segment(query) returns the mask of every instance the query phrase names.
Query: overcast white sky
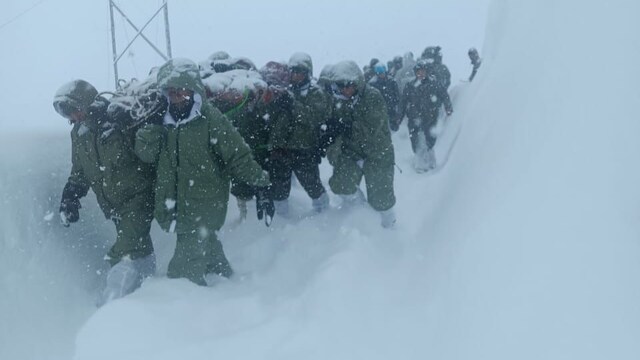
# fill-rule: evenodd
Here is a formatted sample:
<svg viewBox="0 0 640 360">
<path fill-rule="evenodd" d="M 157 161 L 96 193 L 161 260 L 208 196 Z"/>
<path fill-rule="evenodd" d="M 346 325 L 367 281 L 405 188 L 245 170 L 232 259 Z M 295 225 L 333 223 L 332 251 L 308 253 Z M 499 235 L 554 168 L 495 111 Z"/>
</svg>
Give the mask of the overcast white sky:
<svg viewBox="0 0 640 360">
<path fill-rule="evenodd" d="M 393 2 L 369 2 L 334 0 L 312 1 L 274 0 L 269 1 L 201 0 L 169 1 L 170 24 L 174 57 L 188 57 L 198 62 L 217 50 L 225 50 L 233 56 L 247 56 L 259 67 L 271 60 L 287 60 L 293 52 L 304 51 L 313 56 L 316 76 L 324 64 L 351 58 L 363 66 L 372 57 L 388 60 L 407 51 L 419 54 L 425 46 L 438 44 L 443 47 L 444 59 L 451 69 L 454 81 L 467 77 L 470 70 L 466 50 L 473 45 L 481 49 L 489 0 L 408 0 Z M 5 85 L 0 88 L 0 122 L 5 129 L 45 128 L 68 131 L 66 123 L 54 113 L 50 103 L 53 94 L 60 85 L 75 78 L 85 78 L 102 91 L 114 88 L 108 0 L 2 0 L 3 10 L 0 15 L 0 77 Z M 120 77 L 144 77 L 151 67 L 163 62 L 144 42 L 139 41 L 127 52 L 120 64 Z M 142 26 L 161 4 L 160 0 L 121 1 L 116 1 L 138 26 Z M 116 13 L 118 48 L 123 49 L 136 32 Z M 145 35 L 164 49 L 164 31 L 161 16 L 145 29 Z"/>
</svg>

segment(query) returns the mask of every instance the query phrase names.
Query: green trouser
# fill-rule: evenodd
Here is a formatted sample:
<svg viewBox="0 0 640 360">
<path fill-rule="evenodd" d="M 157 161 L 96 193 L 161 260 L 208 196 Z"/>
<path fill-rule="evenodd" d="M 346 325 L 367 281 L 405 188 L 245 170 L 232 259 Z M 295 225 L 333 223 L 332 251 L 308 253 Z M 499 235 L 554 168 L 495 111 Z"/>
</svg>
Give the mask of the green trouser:
<svg viewBox="0 0 640 360">
<path fill-rule="evenodd" d="M 199 285 L 206 286 L 205 275 L 210 274 L 216 274 L 227 277 L 231 276 L 233 272 L 229 263 L 224 253 L 222 244 L 218 239 L 215 231 L 197 230 L 187 233 L 178 233 L 176 247 L 174 255 L 169 264 L 167 275 L 170 278 L 186 278 Z"/>
<path fill-rule="evenodd" d="M 154 249 L 150 235 L 150 228 L 153 217 L 152 197 L 142 195 L 135 198 L 120 209 L 116 215 L 112 216 L 112 220 L 116 226 L 117 235 L 115 243 L 110 249 L 107 255 L 107 259 L 112 266 L 118 263 L 124 257 L 128 255 L 132 260 L 145 257 L 153 253 Z"/>
<path fill-rule="evenodd" d="M 334 164 L 333 173 L 329 181 L 330 188 L 335 193 L 341 195 L 350 195 L 356 192 L 364 175 L 365 179 L 368 203 L 377 211 L 382 211 L 390 209 L 396 202 L 393 185 L 394 173 L 394 166 L 393 161 L 382 161 L 364 160 L 361 167 L 357 161 L 343 155 L 336 157 Z"/>
</svg>

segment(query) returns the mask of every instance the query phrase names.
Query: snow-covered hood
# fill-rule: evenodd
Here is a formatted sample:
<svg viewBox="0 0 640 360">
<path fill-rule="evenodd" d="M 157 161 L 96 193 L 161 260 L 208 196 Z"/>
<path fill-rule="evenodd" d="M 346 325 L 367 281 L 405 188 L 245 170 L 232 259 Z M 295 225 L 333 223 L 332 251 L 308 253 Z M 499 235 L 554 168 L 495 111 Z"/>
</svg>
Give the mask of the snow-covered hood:
<svg viewBox="0 0 640 360">
<path fill-rule="evenodd" d="M 188 117 L 177 122 L 171 115 L 169 111 L 166 112 L 164 118 L 164 124 L 178 126 L 185 124 L 200 116 L 204 98 L 206 95 L 205 88 L 201 80 L 198 66 L 191 60 L 180 58 L 170 60 L 161 67 L 158 71 L 157 79 L 159 88 L 166 97 L 166 90 L 170 88 L 187 89 L 194 92 L 194 104 Z"/>
<path fill-rule="evenodd" d="M 54 96 L 53 104 L 57 112 L 59 104 L 64 103 L 75 108 L 84 110 L 92 104 L 98 94 L 97 89 L 89 83 L 87 81 L 78 79 L 65 84 L 57 90 Z"/>
<path fill-rule="evenodd" d="M 311 56 L 309 54 L 302 52 L 297 52 L 291 56 L 288 64 L 289 68 L 297 67 L 301 67 L 307 70 L 310 78 L 313 73 L 313 68 Z"/>
<path fill-rule="evenodd" d="M 331 69 L 332 73 L 333 81 L 338 82 L 354 82 L 357 86 L 360 91 L 366 86 L 363 73 L 359 66 L 353 61 L 343 61 L 334 65 Z"/>
<path fill-rule="evenodd" d="M 201 98 L 205 98 L 205 89 L 201 79 L 198 65 L 191 60 L 180 58 L 170 60 L 160 67 L 157 77 L 158 87 L 163 93 L 169 88 L 182 88 L 190 90 L 197 94 L 199 94 Z"/>
</svg>

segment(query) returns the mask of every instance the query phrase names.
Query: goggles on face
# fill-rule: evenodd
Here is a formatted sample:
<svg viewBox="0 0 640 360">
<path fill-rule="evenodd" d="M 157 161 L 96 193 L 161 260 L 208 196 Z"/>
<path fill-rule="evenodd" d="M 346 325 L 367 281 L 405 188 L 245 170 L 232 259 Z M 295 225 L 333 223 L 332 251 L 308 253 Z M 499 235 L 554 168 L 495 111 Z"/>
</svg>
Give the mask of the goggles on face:
<svg viewBox="0 0 640 360">
<path fill-rule="evenodd" d="M 335 84 L 338 89 L 343 89 L 347 87 L 355 87 L 355 83 L 351 81 L 345 81 L 347 82 L 340 81 L 338 82 L 335 83 Z"/>
<path fill-rule="evenodd" d="M 66 118 L 70 118 L 70 117 L 72 113 L 80 111 L 77 107 L 73 106 L 66 102 L 60 101 L 54 103 L 54 107 L 57 113 Z"/>
<path fill-rule="evenodd" d="M 295 66 L 297 67 L 293 67 L 290 69 L 291 73 L 305 74 L 307 73 L 307 69 L 303 67 L 299 66 Z"/>
</svg>

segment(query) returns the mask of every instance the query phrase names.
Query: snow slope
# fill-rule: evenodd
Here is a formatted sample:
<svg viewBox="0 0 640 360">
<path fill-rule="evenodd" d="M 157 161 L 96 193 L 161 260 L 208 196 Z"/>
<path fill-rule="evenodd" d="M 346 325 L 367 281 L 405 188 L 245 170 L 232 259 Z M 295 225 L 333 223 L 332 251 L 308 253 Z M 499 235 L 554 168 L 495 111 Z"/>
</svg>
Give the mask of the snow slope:
<svg viewBox="0 0 640 360">
<path fill-rule="evenodd" d="M 446 167 L 433 176 L 412 173 L 410 147 L 405 128 L 393 136 L 401 172 L 396 172 L 398 228 L 391 231 L 379 229 L 377 213 L 365 208 L 346 213 L 336 211 L 294 224 L 276 220 L 268 232 L 256 221 L 235 228 L 231 223 L 237 214 L 231 205 L 230 223 L 221 234 L 231 262 L 242 277 L 205 289 L 180 280 L 150 279 L 137 293 L 92 312 L 89 296 L 101 265 L 91 248 L 109 242 L 94 235 L 111 233 L 90 201 L 83 201 L 84 221 L 71 230 L 58 228 L 50 217 L 66 175 L 67 153 L 51 155 L 49 149 L 65 149 L 68 139 L 29 137 L 0 142 L 4 171 L 0 177 L 4 201 L 18 210 L 3 212 L 0 248 L 0 318 L 0 358 L 52 358 L 67 352 L 75 328 L 84 323 L 75 340 L 75 359 L 207 359 L 219 357 L 234 359 L 637 359 L 640 354 L 640 299 L 639 188 L 640 173 L 634 165 L 640 146 L 635 110 L 640 94 L 632 80 L 639 78 L 638 4 L 631 0 L 616 0 L 603 4 L 593 2 L 493 0 L 488 22 L 482 66 L 474 82 L 465 86 L 457 101 L 453 119 L 462 127 Z M 163 274 L 175 240 L 153 229 Z M 293 192 L 294 207 L 302 212 L 310 206 L 298 187 Z M 8 188 L 17 178 L 37 184 L 30 190 Z M 68 246 L 61 248 L 47 241 L 68 238 Z M 69 253 L 84 260 L 83 265 L 69 261 Z M 47 354 L 36 348 L 30 340 L 45 346 Z M 67 237 L 68 231 L 82 234 L 81 239 Z M 322 170 L 325 181 L 331 170 L 324 165 Z M 47 144 L 33 151 L 32 144 Z M 38 249 L 35 255 L 22 250 Z"/>
<path fill-rule="evenodd" d="M 640 172 L 634 167 L 640 145 L 635 136 L 640 128 L 633 110 L 640 99 L 638 89 L 628 80 L 637 78 L 640 53 L 636 18 L 640 5 L 630 1 L 615 1 L 609 4 L 496 0 L 492 4 L 484 53 L 485 61 L 477 78 L 458 99 L 455 116 L 464 125 L 447 167 L 433 177 L 411 174 L 405 133 L 395 135 L 399 166 L 406 171 L 397 174 L 399 228 L 391 232 L 378 229 L 376 214 L 366 208 L 343 214 L 337 211 L 293 225 L 283 224 L 265 232 L 255 224 L 222 233 L 232 261 L 245 278 L 201 289 L 184 281 L 151 280 L 136 294 L 102 308 L 88 320 L 77 338 L 76 359 L 192 358 L 269 359 L 514 359 L 636 359 L 640 354 L 640 261 L 638 213 Z M 305 206 L 304 198 L 298 195 L 299 207 Z"/>
</svg>

